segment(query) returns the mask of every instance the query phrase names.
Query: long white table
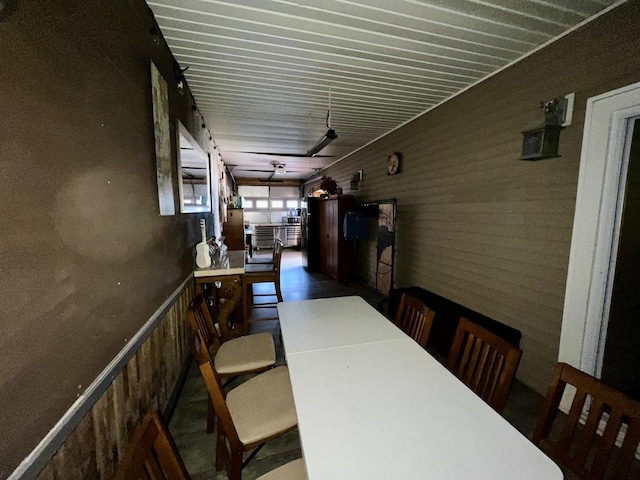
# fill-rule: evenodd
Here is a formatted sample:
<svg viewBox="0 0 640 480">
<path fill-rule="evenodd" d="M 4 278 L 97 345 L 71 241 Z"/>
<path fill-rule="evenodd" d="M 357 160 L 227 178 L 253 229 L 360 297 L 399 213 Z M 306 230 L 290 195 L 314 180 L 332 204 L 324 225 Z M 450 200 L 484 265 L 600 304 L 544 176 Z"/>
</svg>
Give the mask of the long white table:
<svg viewBox="0 0 640 480">
<path fill-rule="evenodd" d="M 564 478 L 558 466 L 456 378 L 415 342 L 359 297 L 338 298 L 279 303 L 278 308 L 284 344 L 293 390 L 302 447 L 309 480 L 374 479 L 552 480 Z"/>
</svg>

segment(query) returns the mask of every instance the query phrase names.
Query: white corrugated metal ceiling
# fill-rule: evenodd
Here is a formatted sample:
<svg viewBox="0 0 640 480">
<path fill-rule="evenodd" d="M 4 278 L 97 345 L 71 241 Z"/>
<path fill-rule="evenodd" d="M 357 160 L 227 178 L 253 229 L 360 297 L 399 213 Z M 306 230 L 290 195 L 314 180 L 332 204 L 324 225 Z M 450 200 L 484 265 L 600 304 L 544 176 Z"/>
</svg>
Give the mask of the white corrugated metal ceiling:
<svg viewBox="0 0 640 480">
<path fill-rule="evenodd" d="M 531 51 L 616 2 L 609 0 L 293 0 L 153 0 L 148 1 L 166 40 L 181 67 L 190 67 L 184 74 L 227 165 L 231 167 L 235 178 L 271 178 L 274 163 L 286 164 L 287 173 L 277 178 L 304 178 L 380 136 Z M 331 103 L 331 125 L 339 137 L 319 153 L 324 157 L 303 156 L 327 132 L 326 113 Z M 288 153 L 302 156 L 273 156 L 265 153 Z"/>
</svg>

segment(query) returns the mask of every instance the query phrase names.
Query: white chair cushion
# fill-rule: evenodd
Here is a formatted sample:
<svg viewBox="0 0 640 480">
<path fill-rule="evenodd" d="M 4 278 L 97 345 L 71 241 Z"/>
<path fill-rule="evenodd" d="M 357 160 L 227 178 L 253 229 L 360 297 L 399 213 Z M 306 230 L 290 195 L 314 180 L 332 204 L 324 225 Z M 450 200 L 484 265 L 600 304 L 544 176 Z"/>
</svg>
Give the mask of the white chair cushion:
<svg viewBox="0 0 640 480">
<path fill-rule="evenodd" d="M 256 370 L 274 365 L 276 360 L 275 349 L 273 338 L 270 333 L 259 333 L 240 337 L 232 339 L 222 344 L 215 357 L 214 362 L 214 366 L 219 375 L 223 376 Z"/>
<path fill-rule="evenodd" d="M 279 467 L 257 478 L 257 480 L 307 480 L 305 464 L 303 459 L 297 459 Z"/>
<path fill-rule="evenodd" d="M 281 366 L 258 375 L 248 380 L 228 393 L 226 403 L 241 442 L 245 445 L 260 441 L 295 427 L 297 420 L 289 375 L 287 367 Z"/>
</svg>

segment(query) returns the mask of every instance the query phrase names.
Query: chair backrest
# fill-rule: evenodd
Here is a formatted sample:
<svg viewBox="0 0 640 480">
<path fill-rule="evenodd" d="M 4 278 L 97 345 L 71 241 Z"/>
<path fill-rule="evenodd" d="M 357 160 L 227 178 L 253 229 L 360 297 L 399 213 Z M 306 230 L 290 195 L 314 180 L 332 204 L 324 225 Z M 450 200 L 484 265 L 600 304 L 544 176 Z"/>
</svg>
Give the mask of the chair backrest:
<svg viewBox="0 0 640 480">
<path fill-rule="evenodd" d="M 232 446 L 241 448 L 241 443 L 226 403 L 226 396 L 219 377 L 213 366 L 213 360 L 206 344 L 200 334 L 200 330 L 192 331 L 192 352 L 198 364 L 214 408 L 216 414 L 223 429 L 225 434 Z"/>
<path fill-rule="evenodd" d="M 188 321 L 193 331 L 199 331 L 201 337 L 204 342 L 211 351 L 213 356 L 217 352 L 221 345 L 220 339 L 207 305 L 202 295 L 198 295 L 190 302 L 188 310 Z"/>
<path fill-rule="evenodd" d="M 162 480 L 166 479 L 189 480 L 189 475 L 174 443 L 158 411 L 146 415 L 141 425 L 137 430 L 118 468 L 115 478 L 117 480 Z"/>
<path fill-rule="evenodd" d="M 276 262 L 275 261 L 276 257 L 276 253 L 278 249 L 279 245 L 281 247 L 283 246 L 283 242 L 280 238 L 276 237 L 274 237 L 273 251 L 272 254 L 272 261 Z"/>
<path fill-rule="evenodd" d="M 453 373 L 495 410 L 500 413 L 504 410 L 509 392 L 521 357 L 522 351 L 495 334 L 463 317 L 460 319 L 447 361 L 447 366 Z"/>
<path fill-rule="evenodd" d="M 549 455 L 569 468 L 581 479 L 588 480 L 640 478 L 640 474 L 631 477 L 630 472 L 640 439 L 640 403 L 593 377 L 565 363 L 558 363 L 548 393 L 543 411 L 533 436 L 533 441 Z M 557 415 L 559 406 L 567 385 L 573 386 L 576 390 L 568 416 Z M 620 442 L 621 430 L 626 430 L 620 448 L 616 448 L 616 442 Z"/>
<path fill-rule="evenodd" d="M 279 274 L 281 266 L 281 263 L 284 246 L 282 240 L 276 239 L 274 248 L 273 261 L 274 267 L 274 271 Z"/>
<path fill-rule="evenodd" d="M 400 300 L 399 306 L 394 319 L 394 324 L 397 326 L 424 348 L 426 345 L 433 322 L 434 316 L 434 311 L 430 309 L 422 302 L 407 293 L 403 293 Z"/>
</svg>

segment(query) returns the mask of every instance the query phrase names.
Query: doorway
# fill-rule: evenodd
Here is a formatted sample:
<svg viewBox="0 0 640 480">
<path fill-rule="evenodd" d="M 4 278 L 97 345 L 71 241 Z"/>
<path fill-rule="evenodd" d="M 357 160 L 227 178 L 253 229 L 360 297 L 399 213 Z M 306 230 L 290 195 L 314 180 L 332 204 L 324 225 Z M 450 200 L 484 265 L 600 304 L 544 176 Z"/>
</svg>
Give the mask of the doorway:
<svg viewBox="0 0 640 480">
<path fill-rule="evenodd" d="M 610 277 L 612 282 L 608 318 L 600 379 L 635 399 L 640 401 L 640 330 L 638 326 L 638 312 L 640 312 L 640 297 L 638 289 L 640 282 L 640 205 L 640 118 L 629 122 L 628 149 L 628 164 L 621 215 L 617 252 Z"/>
<path fill-rule="evenodd" d="M 628 334 L 633 328 L 634 318 L 627 312 L 638 311 L 637 274 L 634 268 L 637 263 L 632 251 L 638 256 L 639 223 L 636 219 L 640 213 L 640 193 L 637 188 L 640 176 L 640 139 L 640 83 L 590 98 L 587 103 L 577 197 L 561 335 L 559 359 L 603 380 L 617 388 L 632 394 L 638 391 L 638 334 Z"/>
</svg>

